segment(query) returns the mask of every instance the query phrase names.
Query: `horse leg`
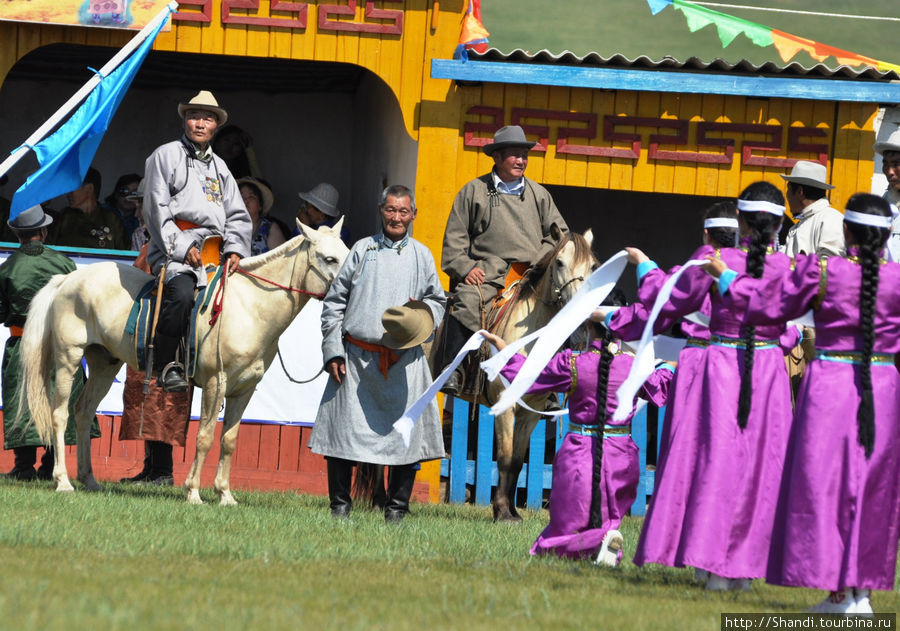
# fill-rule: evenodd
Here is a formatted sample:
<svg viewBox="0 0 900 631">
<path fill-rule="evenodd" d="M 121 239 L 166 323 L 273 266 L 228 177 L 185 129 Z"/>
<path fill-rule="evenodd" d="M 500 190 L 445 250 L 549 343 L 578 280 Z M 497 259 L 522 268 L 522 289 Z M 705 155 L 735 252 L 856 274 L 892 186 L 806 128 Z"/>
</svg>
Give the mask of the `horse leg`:
<svg viewBox="0 0 900 631">
<path fill-rule="evenodd" d="M 495 416 L 495 445 L 498 474 L 498 481 L 492 501 L 493 517 L 495 521 L 517 521 L 521 519 L 515 511 L 515 503 L 510 501 L 510 497 L 514 497 L 518 471 L 512 472 L 513 464 L 513 442 L 515 419 L 512 409 Z"/>
<path fill-rule="evenodd" d="M 515 421 L 512 448 L 512 458 L 510 464 L 510 475 L 512 480 L 517 481 L 529 449 L 531 435 L 540 417 L 536 414 L 517 408 L 517 413 Z M 516 488 L 515 483 L 511 489 L 510 498 L 510 510 L 516 519 L 520 519 L 516 507 Z M 536 466 L 543 466 L 543 462 L 533 464 Z"/>
<path fill-rule="evenodd" d="M 227 397 L 224 418 L 224 425 L 221 438 L 220 455 L 214 486 L 220 498 L 220 506 L 231 506 L 237 504 L 230 490 L 230 470 L 233 453 L 235 449 L 242 415 L 254 391 L 253 387 L 248 389 L 244 392 L 235 396 Z"/>
<path fill-rule="evenodd" d="M 122 363 L 104 351 L 88 347 L 85 354 L 88 364 L 90 379 L 85 382 L 83 390 L 76 403 L 74 411 L 76 424 L 77 460 L 78 467 L 77 478 L 88 491 L 99 491 L 101 487 L 94 477 L 92 472 L 91 441 L 90 432 L 97 408 L 102 399 L 109 390 Z"/>
<path fill-rule="evenodd" d="M 184 485 L 187 492 L 187 499 L 190 504 L 198 505 L 203 503 L 199 494 L 201 471 L 207 455 L 212 446 L 218 413 L 224 398 L 224 384 L 220 384 L 219 376 L 217 375 L 207 381 L 203 388 L 201 408 L 201 416 L 196 443 L 196 455 Z"/>
<path fill-rule="evenodd" d="M 54 390 L 52 400 L 52 426 L 53 432 L 52 439 L 54 451 L 54 465 L 52 477 L 57 483 L 56 492 L 73 492 L 74 488 L 69 479 L 65 459 L 65 432 L 68 420 L 69 400 L 74 379 L 74 373 L 80 366 L 80 355 L 77 359 L 73 355 L 68 357 L 63 356 L 57 360 L 57 365 L 54 372 Z M 79 449 L 79 467 L 81 454 Z M 88 444 L 88 458 L 90 457 Z"/>
</svg>

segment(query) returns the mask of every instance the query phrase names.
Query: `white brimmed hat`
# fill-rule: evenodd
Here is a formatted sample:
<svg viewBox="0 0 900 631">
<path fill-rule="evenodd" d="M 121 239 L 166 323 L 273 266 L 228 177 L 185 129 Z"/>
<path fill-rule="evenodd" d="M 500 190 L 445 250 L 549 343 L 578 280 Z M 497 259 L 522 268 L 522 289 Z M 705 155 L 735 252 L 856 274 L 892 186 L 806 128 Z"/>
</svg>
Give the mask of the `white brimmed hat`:
<svg viewBox="0 0 900 631">
<path fill-rule="evenodd" d="M 10 228 L 21 231 L 38 229 L 47 226 L 53 222 L 52 217 L 45 214 L 40 204 L 38 204 L 20 212 L 15 218 L 7 222 Z"/>
<path fill-rule="evenodd" d="M 798 184 L 828 190 L 836 187 L 827 183 L 827 174 L 826 167 L 819 163 L 801 160 L 796 162 L 789 175 L 780 175 L 784 180 Z"/>
<path fill-rule="evenodd" d="M 873 147 L 874 151 L 879 154 L 882 154 L 886 151 L 893 151 L 900 152 L 900 127 L 888 136 L 887 140 L 876 142 Z"/>
<path fill-rule="evenodd" d="M 245 176 L 247 177 L 239 178 L 236 182 L 239 189 L 242 184 L 248 184 L 257 188 L 262 196 L 261 202 L 261 214 L 265 216 L 269 213 L 274 203 L 274 196 L 270 188 L 260 180 L 251 176 Z"/>
<path fill-rule="evenodd" d="M 223 126 L 226 122 L 228 118 L 226 110 L 220 107 L 212 93 L 206 90 L 202 90 L 187 102 L 178 104 L 178 113 L 181 118 L 184 119 L 186 111 L 191 110 L 198 110 L 209 111 L 215 114 L 217 118 L 218 125 Z"/>
<path fill-rule="evenodd" d="M 382 345 L 395 349 L 408 349 L 420 345 L 430 337 L 434 329 L 434 320 L 430 309 L 425 302 L 410 299 L 405 305 L 389 307 L 382 315 L 382 323 L 385 330 L 382 339 Z"/>
<path fill-rule="evenodd" d="M 306 192 L 299 192 L 299 197 L 306 202 L 311 204 L 324 214 L 333 217 L 337 217 L 341 214 L 336 206 L 339 198 L 339 194 L 336 188 L 330 184 L 325 182 L 317 184 L 312 190 Z"/>
<path fill-rule="evenodd" d="M 483 150 L 485 154 L 490 155 L 496 150 L 508 147 L 523 147 L 530 149 L 535 146 L 536 142 L 528 141 L 522 128 L 517 125 L 510 125 L 501 128 L 495 132 L 493 142 L 483 146 Z"/>
</svg>

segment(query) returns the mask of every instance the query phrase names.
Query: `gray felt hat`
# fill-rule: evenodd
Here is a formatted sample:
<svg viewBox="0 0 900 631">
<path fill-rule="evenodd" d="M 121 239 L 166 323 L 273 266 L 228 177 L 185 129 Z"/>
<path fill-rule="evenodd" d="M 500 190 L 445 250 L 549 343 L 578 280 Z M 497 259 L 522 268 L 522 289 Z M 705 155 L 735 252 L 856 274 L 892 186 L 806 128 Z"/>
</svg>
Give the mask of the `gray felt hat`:
<svg viewBox="0 0 900 631">
<path fill-rule="evenodd" d="M 496 150 L 508 147 L 524 147 L 530 149 L 537 143 L 528 141 L 522 128 L 517 125 L 510 125 L 501 128 L 495 132 L 493 142 L 483 146 L 483 150 L 485 154 L 490 155 Z"/>
</svg>

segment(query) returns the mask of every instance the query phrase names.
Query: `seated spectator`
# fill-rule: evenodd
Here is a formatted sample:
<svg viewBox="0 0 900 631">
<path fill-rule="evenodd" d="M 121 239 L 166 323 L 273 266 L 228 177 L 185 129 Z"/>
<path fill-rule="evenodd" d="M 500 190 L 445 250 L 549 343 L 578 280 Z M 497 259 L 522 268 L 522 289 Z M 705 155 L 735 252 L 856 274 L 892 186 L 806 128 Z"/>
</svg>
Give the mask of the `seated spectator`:
<svg viewBox="0 0 900 631">
<path fill-rule="evenodd" d="M 89 248 L 130 250 L 130 240 L 126 237 L 124 225 L 114 212 L 102 207 L 97 199 L 101 186 L 101 175 L 95 168 L 89 168 L 82 185 L 76 189 L 66 194 L 68 207 L 63 209 L 51 226 L 47 242 L 54 245 Z"/>
<path fill-rule="evenodd" d="M 247 132 L 234 125 L 229 125 L 224 127 L 216 134 L 212 143 L 214 153 L 225 161 L 231 173 L 235 178 L 250 177 L 260 178 L 262 174 L 256 158 L 252 138 Z"/>
<path fill-rule="evenodd" d="M 318 229 L 322 225 L 332 227 L 336 224 L 342 213 L 337 208 L 339 194 L 336 188 L 330 184 L 322 182 L 316 185 L 311 191 L 298 193 L 301 200 L 297 213 L 297 217 L 302 224 Z M 349 245 L 349 232 L 344 222 L 341 232 L 341 239 Z M 299 228 L 294 227 L 292 237 L 300 234 Z"/>
<path fill-rule="evenodd" d="M 130 173 L 119 177 L 112 193 L 105 198 L 105 208 L 111 210 L 121 219 L 125 229 L 126 236 L 130 238 L 133 233 L 139 226 L 140 222 L 136 215 L 136 205 L 134 195 L 141 180 L 141 176 L 135 173 Z"/>
<path fill-rule="evenodd" d="M 253 226 L 251 242 L 251 255 L 257 255 L 268 251 L 285 242 L 285 235 L 280 225 L 268 217 L 274 202 L 274 197 L 269 186 L 264 181 L 251 177 L 244 177 L 237 180 L 238 187 L 245 205 L 250 215 Z"/>
<path fill-rule="evenodd" d="M 143 246 L 148 242 L 149 238 L 143 217 L 143 202 L 145 187 L 145 180 L 142 178 L 133 194 L 129 196 L 135 205 L 135 215 L 138 220 L 138 226 L 130 235 L 132 249 L 140 252 Z M 142 266 L 135 265 L 142 268 Z"/>
</svg>

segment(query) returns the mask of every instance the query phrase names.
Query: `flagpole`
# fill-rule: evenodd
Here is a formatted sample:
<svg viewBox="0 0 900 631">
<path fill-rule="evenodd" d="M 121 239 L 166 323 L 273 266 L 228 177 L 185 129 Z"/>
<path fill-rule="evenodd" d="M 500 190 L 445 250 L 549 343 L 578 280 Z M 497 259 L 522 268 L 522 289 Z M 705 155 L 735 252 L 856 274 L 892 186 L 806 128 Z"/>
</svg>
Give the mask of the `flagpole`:
<svg viewBox="0 0 900 631">
<path fill-rule="evenodd" d="M 64 119 L 72 110 L 76 108 L 99 83 L 105 77 L 115 70 L 156 28 L 165 19 L 178 8 L 178 3 L 173 0 L 122 48 L 97 72 L 60 108 L 55 113 L 18 147 L 12 151 L 10 156 L 0 164 L 0 178 L 12 168 L 34 145 L 40 141 Z"/>
</svg>

